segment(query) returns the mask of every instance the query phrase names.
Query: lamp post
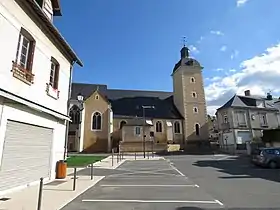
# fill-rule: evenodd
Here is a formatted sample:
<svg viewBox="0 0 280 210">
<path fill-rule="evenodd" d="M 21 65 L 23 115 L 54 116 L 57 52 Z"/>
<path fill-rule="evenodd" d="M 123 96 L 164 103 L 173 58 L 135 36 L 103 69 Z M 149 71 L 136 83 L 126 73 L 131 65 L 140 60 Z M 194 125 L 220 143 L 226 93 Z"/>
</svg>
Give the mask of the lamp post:
<svg viewBox="0 0 280 210">
<path fill-rule="evenodd" d="M 66 160 L 68 151 L 68 147 L 69 133 L 69 121 L 67 121 L 66 124 L 66 139 L 64 149 L 64 160 Z M 82 94 L 80 92 L 77 96 L 77 98 L 79 110 L 82 110 L 83 108 L 83 102 L 84 98 Z M 67 112 L 69 116 L 71 108 L 69 104 L 69 106 Z M 70 99 L 68 103 L 70 104 Z M 80 120 L 79 123 L 80 125 Z M 80 126 L 79 129 L 80 131 Z M 81 117 L 80 118 L 81 120 Z"/>
<path fill-rule="evenodd" d="M 145 139 L 146 135 L 145 134 L 145 126 L 146 122 L 145 115 L 145 109 L 155 109 L 155 107 L 153 106 L 144 106 L 143 104 L 142 108 L 143 112 L 143 153 L 144 159 L 146 155 L 145 152 L 146 154 L 145 149 L 146 151 Z"/>
<path fill-rule="evenodd" d="M 78 117 L 79 115 L 78 128 L 78 139 L 79 145 L 78 143 L 79 147 L 78 150 L 80 153 L 81 135 L 81 130 L 82 112 L 84 107 L 83 106 L 84 98 L 82 94 L 80 92 L 77 97 L 79 110 L 79 114 Z"/>
</svg>

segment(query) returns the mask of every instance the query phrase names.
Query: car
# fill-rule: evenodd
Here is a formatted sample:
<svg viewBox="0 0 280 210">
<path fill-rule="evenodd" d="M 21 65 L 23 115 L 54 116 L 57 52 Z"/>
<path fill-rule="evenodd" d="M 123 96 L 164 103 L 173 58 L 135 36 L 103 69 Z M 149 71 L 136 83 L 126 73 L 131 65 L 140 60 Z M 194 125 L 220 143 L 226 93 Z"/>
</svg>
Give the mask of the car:
<svg viewBox="0 0 280 210">
<path fill-rule="evenodd" d="M 279 168 L 280 166 L 280 148 L 272 147 L 274 148 L 260 148 L 256 149 L 252 152 L 252 156 L 251 160 L 254 165 L 264 167 L 273 168 L 271 169 Z"/>
</svg>

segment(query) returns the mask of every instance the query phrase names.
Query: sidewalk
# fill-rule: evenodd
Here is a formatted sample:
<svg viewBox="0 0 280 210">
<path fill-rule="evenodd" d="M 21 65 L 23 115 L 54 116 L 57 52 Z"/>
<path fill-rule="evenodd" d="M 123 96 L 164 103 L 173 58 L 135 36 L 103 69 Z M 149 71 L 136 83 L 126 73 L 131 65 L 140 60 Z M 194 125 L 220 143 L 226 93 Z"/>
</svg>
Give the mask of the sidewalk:
<svg viewBox="0 0 280 210">
<path fill-rule="evenodd" d="M 41 210 L 57 210 L 63 207 L 68 203 L 74 199 L 79 195 L 91 187 L 105 177 L 101 176 L 94 176 L 92 181 L 90 178 L 90 174 L 87 176 L 78 176 L 76 184 L 76 189 L 77 190 L 73 191 L 73 180 L 72 176 L 74 169 L 68 167 L 67 171 L 68 177 L 64 180 L 55 180 L 51 182 L 45 184 L 43 188 L 43 192 Z M 4 198 L 10 198 L 6 201 L 0 201 L 0 210 L 37 210 L 38 197 L 39 185 L 34 185 L 13 193 L 1 197 Z M 97 163 L 94 163 L 94 167 L 103 168 L 116 168 L 125 161 L 124 160 L 117 163 L 117 159 L 115 157 L 113 167 L 112 166 L 112 160 L 111 156 L 110 156 Z M 85 168 L 80 168 L 76 171 L 84 169 Z"/>
<path fill-rule="evenodd" d="M 67 170 L 68 177 L 64 180 L 55 180 L 51 182 L 45 184 L 43 188 L 43 192 L 41 210 L 58 210 L 62 208 L 82 193 L 93 186 L 102 179 L 105 177 L 103 176 L 94 176 L 92 181 L 90 178 L 90 174 L 86 176 L 77 176 L 78 178 L 76 184 L 76 189 L 77 190 L 73 191 L 73 177 L 72 175 L 75 169 L 69 168 Z M 6 201 L 0 201 L 0 210 L 37 210 L 38 197 L 39 185 L 34 185 L 13 193 L 1 197 L 4 198 L 10 198 Z M 115 169 L 120 165 L 126 160 L 135 160 L 135 157 L 132 155 L 125 155 L 122 160 L 117 162 L 116 156 L 114 156 L 113 161 L 113 167 L 112 164 L 112 155 L 106 158 L 99 162 L 94 163 L 94 168 L 100 168 Z M 149 157 L 150 160 L 154 160 L 163 159 L 160 157 L 155 157 Z M 143 157 L 137 156 L 136 159 L 139 160 L 148 160 L 148 158 L 144 159 Z M 80 168 L 76 171 L 84 169 L 85 168 Z"/>
</svg>

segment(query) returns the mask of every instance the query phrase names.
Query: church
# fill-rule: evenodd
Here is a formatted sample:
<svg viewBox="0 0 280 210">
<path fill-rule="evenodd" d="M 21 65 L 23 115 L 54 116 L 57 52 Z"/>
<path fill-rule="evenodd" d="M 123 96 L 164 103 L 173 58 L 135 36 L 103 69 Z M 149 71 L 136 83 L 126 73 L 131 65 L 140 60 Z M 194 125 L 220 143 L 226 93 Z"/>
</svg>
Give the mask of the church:
<svg viewBox="0 0 280 210">
<path fill-rule="evenodd" d="M 76 152 L 94 153 L 97 152 L 109 152 L 114 148 L 122 148 L 123 151 L 132 152 L 139 152 L 153 148 L 154 151 L 166 150 L 169 145 L 178 145 L 179 149 L 184 149 L 208 140 L 208 130 L 206 105 L 202 72 L 203 68 L 198 61 L 189 56 L 189 49 L 184 45 L 180 52 L 180 60 L 175 64 L 171 75 L 173 79 L 173 92 L 129 90 L 111 89 L 104 85 L 93 84 L 73 83 L 70 102 L 71 106 L 70 114 L 72 121 L 69 126 L 67 151 Z"/>
</svg>

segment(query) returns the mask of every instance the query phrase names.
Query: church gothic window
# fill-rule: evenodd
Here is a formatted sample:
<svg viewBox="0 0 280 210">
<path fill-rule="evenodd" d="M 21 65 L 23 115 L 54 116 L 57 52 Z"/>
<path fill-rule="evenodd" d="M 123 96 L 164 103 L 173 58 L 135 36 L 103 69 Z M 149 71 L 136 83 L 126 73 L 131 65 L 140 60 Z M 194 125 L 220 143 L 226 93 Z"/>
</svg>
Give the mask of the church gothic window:
<svg viewBox="0 0 280 210">
<path fill-rule="evenodd" d="M 197 122 L 195 125 L 195 132 L 198 137 L 200 134 L 200 126 Z"/>
<path fill-rule="evenodd" d="M 174 133 L 178 133 L 177 134 L 181 133 L 180 128 L 180 124 L 177 120 L 174 124 Z"/>
<path fill-rule="evenodd" d="M 72 122 L 70 123 L 75 124 L 80 124 L 80 112 L 79 108 L 75 105 L 73 106 L 72 107 L 69 114 Z"/>
<path fill-rule="evenodd" d="M 157 121 L 156 124 L 156 132 L 162 132 L 162 123 L 159 121 Z"/>
<path fill-rule="evenodd" d="M 102 121 L 102 117 L 100 112 L 94 112 L 92 116 L 92 130 L 101 130 Z"/>
</svg>

